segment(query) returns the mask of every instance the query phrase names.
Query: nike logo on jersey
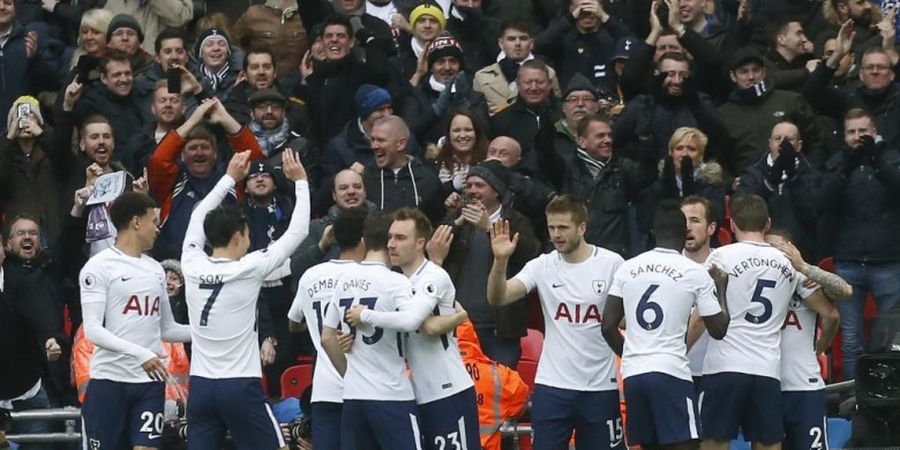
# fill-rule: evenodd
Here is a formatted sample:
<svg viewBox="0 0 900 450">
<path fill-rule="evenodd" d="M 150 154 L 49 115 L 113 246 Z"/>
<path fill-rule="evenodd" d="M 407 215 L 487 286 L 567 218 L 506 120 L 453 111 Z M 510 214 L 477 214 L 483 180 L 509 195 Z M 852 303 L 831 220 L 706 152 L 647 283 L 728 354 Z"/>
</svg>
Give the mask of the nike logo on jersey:
<svg viewBox="0 0 900 450">
<path fill-rule="evenodd" d="M 551 284 L 552 288 L 558 288 L 564 286 L 564 284 L 561 284 L 553 283 Z"/>
<path fill-rule="evenodd" d="M 121 277 L 121 281 L 123 282 L 127 282 L 129 280 L 133 278 L 134 277 Z"/>
<path fill-rule="evenodd" d="M 163 435 L 159 434 L 151 434 L 153 433 L 147 435 L 148 439 L 156 439 L 161 437 Z"/>
</svg>

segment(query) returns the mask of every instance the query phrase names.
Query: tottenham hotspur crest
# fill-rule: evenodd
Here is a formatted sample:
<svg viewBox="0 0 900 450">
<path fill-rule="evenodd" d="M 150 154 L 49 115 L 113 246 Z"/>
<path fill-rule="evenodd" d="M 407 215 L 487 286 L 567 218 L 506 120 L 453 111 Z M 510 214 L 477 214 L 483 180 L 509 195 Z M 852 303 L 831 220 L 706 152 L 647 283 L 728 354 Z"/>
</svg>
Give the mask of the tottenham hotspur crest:
<svg viewBox="0 0 900 450">
<path fill-rule="evenodd" d="M 90 439 L 90 450 L 98 450 L 101 448 L 101 444 L 99 440 L 95 439 Z"/>
<path fill-rule="evenodd" d="M 604 280 L 594 280 L 592 281 L 592 285 L 594 292 L 598 295 L 602 295 L 605 290 L 606 290 L 607 282 Z"/>
</svg>

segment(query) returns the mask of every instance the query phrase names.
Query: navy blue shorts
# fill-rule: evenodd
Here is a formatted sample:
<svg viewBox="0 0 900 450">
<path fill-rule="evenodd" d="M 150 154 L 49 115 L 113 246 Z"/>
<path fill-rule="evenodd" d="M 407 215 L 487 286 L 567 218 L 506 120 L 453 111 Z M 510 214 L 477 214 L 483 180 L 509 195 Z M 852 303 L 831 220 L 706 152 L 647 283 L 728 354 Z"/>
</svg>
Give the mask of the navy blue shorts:
<svg viewBox="0 0 900 450">
<path fill-rule="evenodd" d="M 311 404 L 312 435 L 313 441 L 317 450 L 340 450 L 341 444 L 341 427 L 342 403 L 324 402 L 315 402 Z"/>
<path fill-rule="evenodd" d="M 474 386 L 449 397 L 424 404 L 418 406 L 420 425 L 426 449 L 448 449 L 477 450 L 481 448 L 480 439 L 479 423 Z"/>
<path fill-rule="evenodd" d="M 161 382 L 128 383 L 99 379 L 91 379 L 88 384 L 82 411 L 83 441 L 85 449 L 100 448 L 130 448 L 137 446 L 160 448 L 163 425 L 163 413 L 165 398 L 165 384 Z"/>
<path fill-rule="evenodd" d="M 703 437 L 721 440 L 731 440 L 737 438 L 739 428 L 747 441 L 771 445 L 782 441 L 784 437 L 782 395 L 780 389 L 780 382 L 775 378 L 732 372 L 703 375 L 702 390 L 700 397 L 700 408 L 702 420 Z"/>
<path fill-rule="evenodd" d="M 414 401 L 344 400 L 341 426 L 344 433 L 341 439 L 341 449 L 346 450 L 379 450 L 383 449 L 398 450 L 421 450 L 422 441 L 418 423 L 417 408 Z"/>
<path fill-rule="evenodd" d="M 237 449 L 272 450 L 286 446 L 280 427 L 264 397 L 260 378 L 244 378 L 210 379 L 191 375 L 187 409 L 188 427 L 188 449 L 193 450 L 221 450 L 227 430 L 229 431 Z"/>
<path fill-rule="evenodd" d="M 782 392 L 784 408 L 784 420 L 785 438 L 782 444 L 783 450 L 808 450 L 813 449 L 828 450 L 827 431 L 827 415 L 825 393 L 823 389 L 815 391 L 786 391 Z"/>
<path fill-rule="evenodd" d="M 624 393 L 628 417 L 627 430 L 628 442 L 630 446 L 638 445 L 647 446 L 669 445 L 696 440 L 701 437 L 698 421 L 699 415 L 695 389 L 692 382 L 680 379 L 664 373 L 653 372 L 624 378 Z"/>
<path fill-rule="evenodd" d="M 624 436 L 620 411 L 618 390 L 589 392 L 563 389 L 537 384 L 532 399 L 533 445 L 534 449 L 568 449 L 573 430 L 575 433 L 575 444 L 577 449 L 625 449 Z"/>
</svg>

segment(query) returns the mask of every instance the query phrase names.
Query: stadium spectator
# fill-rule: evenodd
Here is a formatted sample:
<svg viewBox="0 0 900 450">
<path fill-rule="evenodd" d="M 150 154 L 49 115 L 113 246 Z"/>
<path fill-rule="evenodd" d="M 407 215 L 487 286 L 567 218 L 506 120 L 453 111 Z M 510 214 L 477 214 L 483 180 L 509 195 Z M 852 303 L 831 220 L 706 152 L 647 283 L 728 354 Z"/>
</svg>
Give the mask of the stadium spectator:
<svg viewBox="0 0 900 450">
<path fill-rule="evenodd" d="M 152 122 L 152 116 L 146 106 L 150 102 L 135 90 L 134 75 L 130 58 L 120 53 L 113 53 L 101 60 L 99 64 L 100 74 L 100 84 L 86 84 L 79 79 L 79 83 L 84 84 L 84 92 L 80 94 L 75 103 L 73 112 L 79 121 L 84 121 L 89 115 L 102 115 L 108 119 L 116 136 L 128 136 L 136 130 L 140 130 Z M 153 95 L 150 91 L 145 95 Z"/>
<path fill-rule="evenodd" d="M 154 62 L 154 58 L 149 52 L 142 49 L 141 45 L 144 39 L 144 35 L 140 25 L 133 17 L 127 14 L 117 14 L 111 21 L 107 30 L 107 45 L 110 50 L 127 56 L 130 60 L 134 76 L 138 76 L 148 71 Z"/>
<path fill-rule="evenodd" d="M 398 41 L 399 50 L 396 56 L 391 57 L 390 61 L 393 69 L 395 80 L 399 89 L 408 83 L 416 87 L 418 81 L 426 70 L 421 67 L 427 60 L 430 45 L 445 29 L 447 21 L 439 6 L 428 3 L 423 3 L 410 12 L 408 22 L 404 20 L 398 21 L 401 32 Z M 421 69 L 422 73 L 418 73 Z"/>
<path fill-rule="evenodd" d="M 434 167 L 440 180 L 444 186 L 445 195 L 463 190 L 465 176 L 471 166 L 481 162 L 486 158 L 489 143 L 485 127 L 478 116 L 467 110 L 458 110 L 449 122 L 443 138 L 443 143 L 434 159 Z"/>
<path fill-rule="evenodd" d="M 234 23 L 235 40 L 243 49 L 263 48 L 271 52 L 271 59 L 278 62 L 276 71 L 278 79 L 286 79 L 294 72 L 301 62 L 304 54 L 308 49 L 307 31 L 298 12 L 297 1 L 274 1 L 261 4 L 252 4 L 246 10 Z"/>
<path fill-rule="evenodd" d="M 232 50 L 232 46 L 228 35 L 222 30 L 218 28 L 209 28 L 197 37 L 193 51 L 193 56 L 198 64 L 195 71 L 195 75 L 202 84 L 205 95 L 226 101 L 236 83 L 237 78 L 242 68 L 242 55 Z"/>
<path fill-rule="evenodd" d="M 482 0 L 452 0 L 447 17 L 447 23 L 446 30 L 456 37 L 464 51 L 464 66 L 473 72 L 494 62 L 497 56 L 497 51 L 494 45 L 500 33 L 500 27 L 501 21 L 497 18 L 485 14 L 482 5 Z M 527 2 L 517 2 L 523 4 Z"/>
<path fill-rule="evenodd" d="M 155 88 L 158 81 L 167 79 L 167 74 L 170 68 L 185 67 L 192 63 L 187 49 L 186 36 L 180 29 L 167 28 L 158 35 L 154 45 L 155 51 L 155 60 L 145 73 L 134 73 L 136 89 L 144 96 L 152 98 L 152 92 Z M 182 87 L 183 91 L 189 92 L 192 86 L 188 86 L 189 90 Z M 192 85 L 197 84 L 194 78 Z"/>
<path fill-rule="evenodd" d="M 117 15 L 124 14 L 131 16 L 141 31 L 141 41 L 144 51 L 151 52 L 157 35 L 161 30 L 167 27 L 179 27 L 186 24 L 193 18 L 194 10 L 190 0 L 149 0 L 145 2 L 132 2 L 125 0 L 107 0 L 104 8 Z"/>
<path fill-rule="evenodd" d="M 11 0 L 0 0 L 0 76 L 4 87 L 0 92 L 0 111 L 8 111 L 15 99 L 22 95 L 38 93 L 38 89 L 50 86 L 55 76 L 52 63 L 40 52 L 37 32 L 31 31 L 26 31 L 22 24 L 16 20 L 16 4 Z"/>
<path fill-rule="evenodd" d="M 90 55 L 98 60 L 107 54 L 107 43 L 106 32 L 113 17 L 112 13 L 104 9 L 91 9 L 84 12 L 81 17 L 77 41 L 77 47 L 73 52 L 69 62 L 68 67 L 64 67 L 66 74 L 70 70 L 77 67 L 80 57 L 84 55 Z M 93 79 L 99 79 L 99 73 L 98 72 Z"/>
<path fill-rule="evenodd" d="M 243 68 L 237 84 L 232 90 L 224 104 L 229 113 L 240 123 L 247 123 L 250 119 L 250 112 L 249 97 L 255 92 L 262 89 L 274 89 L 281 93 L 287 100 L 285 114 L 292 127 L 302 133 L 306 133 L 309 126 L 309 119 L 306 114 L 306 107 L 300 99 L 290 96 L 294 83 L 281 81 L 287 79 L 279 75 L 279 69 L 283 64 L 274 58 L 271 50 L 258 47 L 251 47 L 244 54 Z"/>
<path fill-rule="evenodd" d="M 490 120 L 491 133 L 492 137 L 501 136 L 509 136 L 516 140 L 523 149 L 523 157 L 531 165 L 535 159 L 535 138 L 544 120 L 553 125 L 561 116 L 557 99 L 552 93 L 550 75 L 547 65 L 541 61 L 536 59 L 522 63 L 519 67 L 516 80 L 517 88 L 517 99 L 507 107 L 493 115 Z"/>
<path fill-rule="evenodd" d="M 769 24 L 768 37 L 768 48 L 764 56 L 764 60 L 768 75 L 775 88 L 785 90 L 799 91 L 802 84 L 820 61 L 813 59 L 812 44 L 808 39 L 800 22 L 788 17 L 782 17 Z"/>
<path fill-rule="evenodd" d="M 184 97 L 180 94 L 170 93 L 165 79 L 156 82 L 152 95 L 153 99 L 150 109 L 155 120 L 147 126 L 130 134 L 125 145 L 120 147 L 118 158 L 129 172 L 138 177 L 146 167 L 153 152 L 168 132 L 179 125 L 184 121 L 186 104 Z"/>
</svg>

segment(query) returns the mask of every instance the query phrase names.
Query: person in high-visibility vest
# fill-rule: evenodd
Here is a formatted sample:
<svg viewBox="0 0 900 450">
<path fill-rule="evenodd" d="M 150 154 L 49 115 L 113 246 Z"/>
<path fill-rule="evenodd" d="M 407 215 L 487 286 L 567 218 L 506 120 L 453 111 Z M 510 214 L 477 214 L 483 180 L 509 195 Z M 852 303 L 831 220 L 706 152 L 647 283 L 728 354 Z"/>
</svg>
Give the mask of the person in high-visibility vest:
<svg viewBox="0 0 900 450">
<path fill-rule="evenodd" d="M 467 320 L 456 328 L 459 349 L 465 366 L 475 385 L 476 399 L 479 417 L 481 445 L 484 450 L 500 450 L 502 438 L 499 429 L 503 421 L 521 416 L 529 395 L 529 388 L 517 372 L 488 358 L 482 351 L 481 346 L 471 321 Z"/>
<path fill-rule="evenodd" d="M 167 371 L 175 383 L 166 383 L 165 400 L 179 400 L 185 403 L 188 390 L 190 362 L 182 343 L 176 343 L 162 342 L 162 348 L 167 357 Z M 84 336 L 83 327 L 79 327 L 74 337 L 72 356 L 72 378 L 77 391 L 79 402 L 83 404 L 88 383 L 90 379 L 90 364 L 94 351 L 94 345 Z"/>
</svg>

